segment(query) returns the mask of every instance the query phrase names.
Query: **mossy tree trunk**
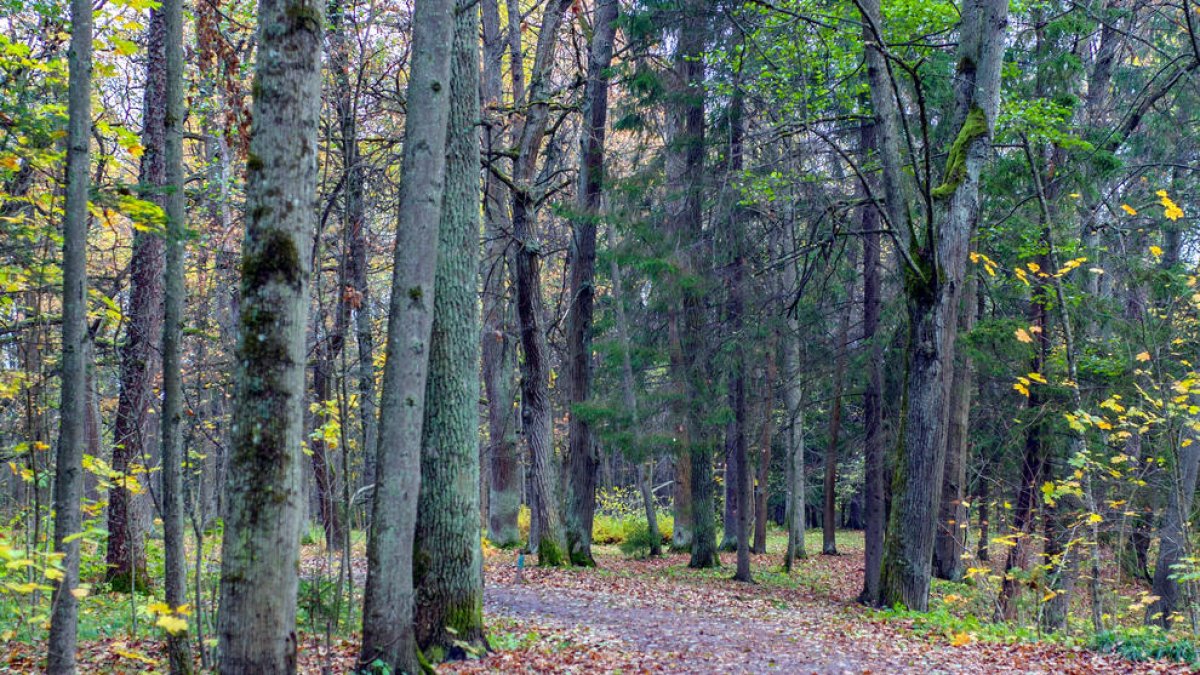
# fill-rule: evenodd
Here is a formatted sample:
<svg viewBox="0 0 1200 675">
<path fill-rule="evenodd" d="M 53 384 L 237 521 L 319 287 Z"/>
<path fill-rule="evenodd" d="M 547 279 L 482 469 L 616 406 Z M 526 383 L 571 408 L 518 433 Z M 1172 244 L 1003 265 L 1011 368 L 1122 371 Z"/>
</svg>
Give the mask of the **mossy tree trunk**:
<svg viewBox="0 0 1200 675">
<path fill-rule="evenodd" d="M 971 0 L 964 8 L 959 34 L 959 62 L 956 75 L 956 102 L 948 122 L 959 130 L 950 146 L 941 185 L 927 191 L 925 222 L 905 245 L 905 288 L 909 319 L 906 381 L 892 492 L 894 501 L 885 542 L 881 581 L 883 603 L 925 612 L 927 608 L 949 417 L 949 395 L 957 330 L 957 319 L 971 232 L 979 212 L 979 176 L 990 150 L 990 141 L 999 102 L 1000 77 L 1008 10 L 1006 0 Z"/>
<path fill-rule="evenodd" d="M 221 674 L 295 672 L 297 643 L 295 628 L 298 554 L 303 491 L 301 487 L 305 346 L 312 247 L 316 225 L 317 137 L 320 110 L 323 3 L 312 0 L 260 0 L 250 149 L 246 176 L 246 232 L 242 250 L 241 297 L 230 454 L 227 469 L 227 509 L 222 547 L 221 604 L 218 627 Z"/>
<path fill-rule="evenodd" d="M 87 0 L 71 0 L 70 11 L 72 29 L 68 57 L 68 124 L 66 170 L 66 196 L 63 226 L 63 264 L 61 391 L 59 408 L 60 428 L 56 458 L 54 488 L 54 551 L 62 555 L 63 577 L 54 584 L 47 649 L 48 657 L 47 672 L 53 675 L 74 675 L 76 667 L 78 600 L 72 592 L 79 585 L 81 514 L 80 504 L 83 486 L 82 462 L 86 441 L 85 423 L 87 391 L 87 280 L 86 257 L 91 126 L 92 6 Z"/>
<path fill-rule="evenodd" d="M 475 126 L 479 115 L 478 10 L 473 0 L 457 0 L 450 85 L 450 111 L 447 138 L 446 183 L 438 235 L 438 257 L 421 458 L 421 480 L 414 548 L 415 627 L 418 645 L 430 662 L 468 657 L 467 649 L 486 650 L 482 615 L 483 593 L 478 449 L 479 333 L 480 327 L 476 289 L 480 227 L 479 135 Z"/>
<path fill-rule="evenodd" d="M 454 31 L 454 0 L 418 0 L 414 10 L 412 58 L 402 171 L 386 349 L 386 359 L 381 393 L 375 489 L 367 552 L 368 570 L 364 599 L 360 668 L 385 666 L 393 672 L 416 673 L 420 667 L 414 625 L 413 546 L 420 479 L 420 461 L 430 340 L 435 299 L 434 290 L 446 163 L 446 142 L 449 111 L 451 49 Z"/>
</svg>

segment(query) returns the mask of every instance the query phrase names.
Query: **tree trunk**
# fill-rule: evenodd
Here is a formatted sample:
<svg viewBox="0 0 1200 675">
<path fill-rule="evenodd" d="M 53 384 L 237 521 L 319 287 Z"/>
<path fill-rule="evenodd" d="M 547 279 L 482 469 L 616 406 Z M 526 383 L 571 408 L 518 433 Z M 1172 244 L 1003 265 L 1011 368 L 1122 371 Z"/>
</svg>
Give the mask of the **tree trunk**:
<svg viewBox="0 0 1200 675">
<path fill-rule="evenodd" d="M 1178 612 L 1182 611 L 1186 600 L 1187 584 L 1172 577 L 1179 572 L 1174 567 L 1192 552 L 1189 540 L 1189 523 L 1200 467 L 1200 443 L 1193 442 L 1185 447 L 1180 444 L 1176 451 L 1176 460 L 1166 508 L 1159 530 L 1160 543 L 1159 552 L 1154 571 L 1152 593 L 1160 598 L 1147 609 L 1146 622 L 1156 624 L 1168 629 L 1178 620 Z M 1190 434 L 1186 437 L 1194 440 Z"/>
<path fill-rule="evenodd" d="M 878 204 L 871 204 L 862 216 L 863 260 L 863 340 L 869 350 L 866 361 L 867 379 L 863 396 L 864 454 L 864 585 L 859 597 L 860 602 L 875 605 L 881 601 L 880 579 L 885 518 L 885 454 L 883 420 L 883 395 L 882 344 L 877 335 L 881 312 L 879 208 Z M 862 125 L 860 142 L 863 152 L 869 154 L 876 152 L 877 146 L 876 122 Z M 877 67 L 878 51 L 870 48 L 873 69 Z"/>
<path fill-rule="evenodd" d="M 807 557 L 805 542 L 807 481 L 805 471 L 804 410 L 804 386 L 805 380 L 801 358 L 801 341 L 798 316 L 789 312 L 784 340 L 784 375 L 786 383 L 785 398 L 787 408 L 789 481 L 787 518 L 788 538 L 784 567 L 790 573 L 794 559 Z M 793 259 L 783 267 L 783 290 L 785 295 L 793 293 L 797 283 L 797 261 Z M 795 241 L 789 241 L 781 253 L 795 253 L 797 246 Z M 783 236 L 790 238 L 795 237 L 789 233 Z"/>
<path fill-rule="evenodd" d="M 829 421 L 829 443 L 824 458 L 822 540 L 822 555 L 837 555 L 836 540 L 837 521 L 836 514 L 836 497 L 839 437 L 841 428 L 842 404 L 850 320 L 853 309 L 853 288 L 847 296 L 837 331 L 833 380 L 833 398 Z M 856 266 L 856 256 L 853 248 L 849 256 L 849 264 L 852 269 Z M 871 208 L 863 211 L 873 213 Z"/>
<path fill-rule="evenodd" d="M 187 603 L 186 553 L 184 546 L 183 442 L 182 433 L 183 396 L 181 346 L 183 334 L 183 311 L 186 293 L 184 264 L 187 231 L 183 144 L 184 118 L 184 88 L 183 23 L 182 0 L 164 0 L 161 5 L 164 16 L 166 52 L 165 176 L 168 189 L 166 199 L 167 226 L 162 340 L 163 392 L 160 439 L 161 445 L 161 513 L 164 535 L 164 585 L 166 602 L 174 612 Z M 188 635 L 185 631 L 168 631 L 167 648 L 170 673 L 175 675 L 192 673 L 193 666 Z"/>
<path fill-rule="evenodd" d="M 515 346 L 511 339 L 512 304 L 506 289 L 508 261 L 507 234 L 512 226 L 508 216 L 503 184 L 489 173 L 485 173 L 484 205 L 485 253 L 480 269 L 483 307 L 481 336 L 482 374 L 487 405 L 487 504 L 488 539 L 494 546 L 511 547 L 519 544 L 518 516 L 521 499 L 520 466 L 517 433 L 519 421 L 514 413 Z M 490 154 L 506 143 L 498 129 L 497 109 L 502 105 L 502 59 L 505 49 L 500 28 L 498 3 L 494 0 L 480 0 L 484 51 L 481 88 L 483 107 L 483 151 Z"/>
<path fill-rule="evenodd" d="M 433 311 L 438 242 L 446 161 L 446 142 L 450 103 L 451 48 L 454 31 L 454 0 L 421 0 L 415 6 L 411 71 L 408 89 L 408 114 L 405 121 L 405 143 L 386 348 L 386 358 L 381 395 L 376 480 L 368 551 L 368 573 L 364 595 L 362 648 L 359 657 L 359 668 L 374 668 L 377 661 L 393 671 L 416 673 L 419 667 L 414 627 L 413 542 L 420 480 L 421 446 Z"/>
<path fill-rule="evenodd" d="M 469 649 L 484 649 L 482 554 L 480 542 L 479 492 L 478 413 L 480 328 L 477 301 L 478 250 L 480 231 L 479 135 L 475 127 L 479 115 L 478 12 L 472 0 L 457 0 L 450 91 L 450 113 L 447 137 L 446 183 L 439 230 L 438 260 L 422 445 L 421 476 L 414 549 L 415 625 L 418 645 L 430 662 L 467 658 Z"/>
<path fill-rule="evenodd" d="M 764 394 L 760 448 L 755 490 L 754 527 L 754 542 L 751 551 L 758 554 L 766 553 L 768 490 L 768 483 L 772 453 L 773 417 L 775 402 L 775 387 L 778 373 L 777 360 L 778 331 L 773 331 L 770 336 L 767 349 L 765 380 L 763 384 Z"/>
<path fill-rule="evenodd" d="M 298 0 L 261 0 L 259 7 L 258 55 L 251 138 L 246 181 L 246 232 L 242 256 L 241 310 L 227 490 L 229 499 L 222 548 L 221 608 L 218 627 L 222 674 L 294 672 L 297 663 L 295 625 L 299 534 L 302 503 L 300 450 L 303 422 L 305 345 L 312 245 L 316 222 L 317 131 L 320 112 L 322 4 Z"/>
<path fill-rule="evenodd" d="M 950 413 L 945 466 L 942 481 L 942 495 L 934 551 L 933 572 L 938 578 L 957 581 L 964 575 L 963 557 L 968 514 L 965 506 L 966 470 L 969 457 L 969 427 L 971 396 L 973 385 L 973 361 L 964 348 L 956 350 L 956 358 L 950 394 Z M 966 282 L 958 320 L 960 333 L 967 334 L 973 329 L 977 313 L 976 280 L 972 274 Z"/>
<path fill-rule="evenodd" d="M 544 14 L 529 85 L 528 104 L 521 126 L 521 134 L 512 177 L 512 234 L 516 244 L 515 263 L 515 279 L 520 337 L 524 358 L 521 364 L 522 421 L 530 456 L 533 511 L 531 517 L 537 521 L 537 548 L 539 565 L 558 566 L 569 562 L 557 491 L 559 483 L 553 444 L 553 414 L 549 392 L 550 357 L 545 330 L 540 268 L 541 247 L 536 230 L 535 168 L 547 127 L 549 111 L 550 78 L 558 31 L 572 0 L 552 0 Z"/>
<path fill-rule="evenodd" d="M 82 476 L 82 462 L 86 441 L 85 427 L 86 409 L 87 274 L 86 260 L 91 122 L 92 6 L 85 0 L 72 0 L 70 13 L 72 26 L 68 60 L 68 125 L 66 169 L 66 197 L 63 226 L 63 299 L 60 417 L 60 431 L 56 456 L 54 491 L 54 551 L 62 555 L 63 577 L 54 583 L 47 650 L 48 658 L 47 672 L 53 675 L 71 675 L 76 668 L 78 601 L 73 592 L 79 584 Z"/>
<path fill-rule="evenodd" d="M 363 484 L 373 484 L 378 415 L 375 392 L 374 343 L 367 257 L 367 223 L 365 215 L 365 169 L 360 152 L 357 130 L 357 105 L 356 86 L 350 78 L 350 44 L 345 23 L 345 7 L 342 0 L 335 0 L 329 8 L 329 69 L 334 81 L 334 101 L 340 135 L 339 147 L 344 174 L 343 203 L 343 249 L 339 275 L 337 322 L 339 327 L 335 332 L 343 340 L 352 314 L 354 320 L 357 351 L 354 369 L 358 392 L 360 437 L 360 450 L 363 454 Z"/>
<path fill-rule="evenodd" d="M 618 4 L 617 0 L 601 0 L 596 3 L 592 25 L 593 32 L 587 69 L 584 111 L 585 128 L 581 134 L 581 152 L 579 186 L 579 214 L 572 224 L 570 287 L 571 303 L 567 325 L 569 400 L 574 407 L 585 404 L 592 392 L 592 331 L 596 250 L 596 226 L 599 219 L 604 177 L 604 150 L 608 108 L 608 72 L 612 59 Z M 598 462 L 596 446 L 591 427 L 585 416 L 572 408 L 569 417 L 568 471 L 566 485 L 567 516 L 566 529 L 568 552 L 572 565 L 595 566 L 591 550 Z"/>
<path fill-rule="evenodd" d="M 948 394 L 957 330 L 958 303 L 968 253 L 969 235 L 979 213 L 979 174 L 990 150 L 990 140 L 999 101 L 1000 72 L 1008 8 L 1005 0 L 974 0 L 965 7 L 960 35 L 956 115 L 949 122 L 959 129 L 949 151 L 942 185 L 929 191 L 929 197 L 937 201 L 925 223 L 924 246 L 914 239 L 907 244 L 904 254 L 909 260 L 905 281 L 909 319 L 908 368 L 904 399 L 904 419 L 897 449 L 897 465 L 893 483 L 894 503 L 884 549 L 882 584 L 884 604 L 900 604 L 917 611 L 927 610 L 934 541 L 947 436 Z"/>
<path fill-rule="evenodd" d="M 129 473 L 135 463 L 144 463 L 149 454 L 149 411 L 154 397 L 153 386 L 159 362 L 158 341 L 162 338 L 164 239 L 156 232 L 135 231 L 130 266 L 131 285 L 125 312 L 127 320 L 124 343 L 121 348 L 120 389 L 114 427 L 114 443 L 111 465 L 114 471 Z M 151 10 L 146 37 L 146 76 L 141 144 L 145 149 L 140 163 L 139 183 L 145 187 L 141 198 L 163 205 L 166 185 L 165 149 L 167 89 L 164 11 L 160 7 Z M 143 541 L 148 522 L 145 499 L 129 490 L 117 488 L 109 492 L 108 543 L 106 555 L 106 579 L 112 589 L 120 591 L 146 590 L 149 586 Z"/>
</svg>

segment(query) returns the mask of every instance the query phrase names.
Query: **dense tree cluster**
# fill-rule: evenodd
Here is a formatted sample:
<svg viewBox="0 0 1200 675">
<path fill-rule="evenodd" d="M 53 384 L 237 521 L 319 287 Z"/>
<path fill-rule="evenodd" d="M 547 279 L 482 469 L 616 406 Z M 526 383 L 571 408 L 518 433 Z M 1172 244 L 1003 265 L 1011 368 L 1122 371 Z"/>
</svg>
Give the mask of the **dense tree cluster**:
<svg viewBox="0 0 1200 675">
<path fill-rule="evenodd" d="M 949 0 L 412 0 L 203 0 L 6 3 L 0 9 L 0 336 L 0 558 L 0 620 L 43 607 L 50 672 L 74 673 L 78 615 L 93 589 L 165 595 L 154 615 L 166 634 L 171 672 L 276 673 L 296 670 L 300 540 L 319 539 L 338 568 L 336 623 L 356 616 L 362 672 L 414 672 L 487 650 L 482 568 L 485 547 L 522 548 L 542 566 L 595 566 L 594 522 L 615 494 L 637 513 L 646 552 L 687 551 L 691 568 L 715 568 L 732 551 L 737 581 L 753 582 L 752 553 L 765 553 L 769 528 L 787 531 L 786 570 L 805 563 L 805 528 L 822 528 L 822 554 L 838 555 L 837 529 L 864 530 L 863 604 L 927 611 L 934 578 L 973 582 L 989 599 L 990 620 L 1101 632 L 1113 626 L 1114 579 L 1146 584 L 1144 622 L 1165 627 L 1197 624 L 1192 518 L 1200 459 L 1197 209 L 1200 5 L 1181 2 Z M 367 560 L 361 588 L 351 572 L 356 542 Z"/>
</svg>

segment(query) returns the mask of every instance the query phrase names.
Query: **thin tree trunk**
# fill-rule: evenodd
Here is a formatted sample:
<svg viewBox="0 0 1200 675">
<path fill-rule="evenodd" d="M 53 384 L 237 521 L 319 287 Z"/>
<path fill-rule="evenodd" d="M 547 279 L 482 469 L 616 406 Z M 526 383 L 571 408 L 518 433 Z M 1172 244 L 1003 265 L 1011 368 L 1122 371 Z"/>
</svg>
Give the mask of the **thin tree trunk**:
<svg viewBox="0 0 1200 675">
<path fill-rule="evenodd" d="M 163 0 L 161 7 L 164 15 L 166 52 L 165 179 L 168 190 L 166 197 L 167 226 L 162 340 L 163 394 L 160 437 L 162 482 L 161 497 L 164 544 L 165 600 L 174 613 L 187 603 L 186 553 L 184 546 L 183 442 L 182 433 L 183 396 L 181 346 L 183 334 L 183 311 L 186 292 L 184 286 L 186 242 L 186 199 L 184 189 L 184 158 L 183 151 L 185 66 L 183 52 L 183 21 L 182 0 Z M 187 631 L 168 631 L 167 648 L 170 673 L 177 675 L 194 672 Z"/>
<path fill-rule="evenodd" d="M 360 669 L 379 663 L 394 671 L 416 673 L 420 667 L 414 627 L 413 542 L 420 482 L 421 446 L 433 311 L 438 239 L 445 175 L 454 10 L 454 0 L 419 0 L 415 7 L 411 72 L 408 89 L 408 110 L 398 213 L 383 385 L 381 393 L 376 482 L 368 550 L 368 573 L 364 597 Z"/>
<path fill-rule="evenodd" d="M 1168 493 L 1167 506 L 1159 529 L 1160 545 L 1153 576 L 1152 593 L 1159 598 L 1147 609 L 1146 622 L 1156 624 L 1168 629 L 1179 619 L 1178 613 L 1183 609 L 1185 599 L 1186 583 L 1173 578 L 1179 572 L 1174 567 L 1192 552 L 1189 540 L 1189 521 L 1200 468 L 1200 443 L 1193 442 L 1185 447 L 1182 443 L 1177 445 L 1175 463 L 1172 473 L 1172 486 Z M 1194 440 L 1190 434 L 1186 437 Z"/>
<path fill-rule="evenodd" d="M 473 0 L 457 0 L 450 88 L 450 113 L 446 144 L 446 181 L 438 239 L 439 249 L 422 444 L 421 477 L 414 548 L 415 628 L 418 645 L 430 662 L 468 658 L 468 650 L 484 649 L 482 554 L 480 543 L 478 421 L 480 327 L 476 291 L 480 226 L 479 134 L 475 127 L 479 113 L 479 15 Z"/>
<path fill-rule="evenodd" d="M 53 540 L 55 552 L 61 554 L 63 576 L 54 585 L 47 650 L 48 658 L 47 672 L 53 675 L 72 675 L 76 668 L 78 601 L 74 593 L 79 583 L 82 475 L 82 462 L 85 446 L 86 386 L 87 294 L 86 245 L 87 238 L 91 116 L 90 112 L 92 57 L 92 6 L 87 0 L 71 0 L 71 37 L 68 58 L 68 126 L 66 172 L 66 197 L 63 226 L 63 299 L 60 417 L 60 431 L 56 456 L 54 491 L 55 514 Z"/>
<path fill-rule="evenodd" d="M 754 540 L 751 552 L 759 554 L 766 553 L 768 489 L 768 483 L 771 461 L 774 425 L 773 420 L 775 401 L 775 387 L 778 373 L 777 362 L 778 331 L 773 331 L 769 338 L 766 357 L 766 370 L 763 386 L 765 399 L 763 403 L 762 425 L 755 491 L 754 526 Z"/>
<path fill-rule="evenodd" d="M 516 347 L 511 338 L 512 303 L 506 289 L 508 262 L 507 235 L 511 227 L 502 183 L 489 173 L 485 173 L 484 203 L 485 251 L 480 270 L 483 308 L 481 337 L 482 371 L 488 413 L 487 472 L 487 509 L 488 539 L 494 546 L 509 547 L 519 544 L 518 516 L 521 499 L 520 465 L 517 434 L 519 421 L 513 411 L 515 392 L 514 380 Z M 483 35 L 483 61 L 481 90 L 483 109 L 483 150 L 488 153 L 498 150 L 505 142 L 498 128 L 497 110 L 502 104 L 502 62 L 506 44 L 502 40 L 497 0 L 480 0 Z"/>
<path fill-rule="evenodd" d="M 581 134 L 581 152 L 579 186 L 579 214 L 572 224 L 570 287 L 571 303 L 567 326 L 569 395 L 570 403 L 575 406 L 585 404 L 592 393 L 592 325 L 594 309 L 594 284 L 596 253 L 596 229 L 599 218 L 604 179 L 604 150 L 608 108 L 608 72 L 612 59 L 618 4 L 617 0 L 599 0 L 595 6 L 584 99 L 585 128 Z M 568 552 L 572 565 L 595 566 L 591 550 L 598 462 L 595 440 L 588 419 L 576 410 L 570 410 L 569 422 L 568 468 L 566 486 L 566 532 Z"/>
<path fill-rule="evenodd" d="M 622 356 L 622 387 L 623 401 L 630 417 L 630 426 L 635 437 L 639 434 L 641 423 L 637 403 L 635 383 L 632 365 L 628 320 L 624 305 L 624 295 L 621 278 L 621 271 L 615 255 L 610 258 L 610 271 L 613 299 L 616 309 L 616 319 L 618 335 Z M 661 555 L 662 536 L 657 521 L 657 510 L 652 489 L 654 459 L 652 455 L 649 459 L 638 457 L 637 480 L 647 520 L 650 557 L 657 557 Z M 615 229 L 610 225 L 607 229 L 608 246 L 610 253 L 616 251 Z"/>
<path fill-rule="evenodd" d="M 846 356 L 850 322 L 853 305 L 852 300 L 853 290 L 851 289 L 841 316 L 836 338 L 833 395 L 832 407 L 829 420 L 829 444 L 825 452 L 823 484 L 822 555 L 837 555 L 836 540 L 837 521 L 836 516 L 836 497 L 839 435 L 841 430 L 842 400 L 845 376 Z M 856 257 L 852 250 L 849 262 L 851 268 L 856 267 Z M 865 212 L 873 212 L 870 208 Z"/>
<path fill-rule="evenodd" d="M 155 374 L 159 364 L 158 341 L 162 338 L 164 239 L 156 232 L 135 231 L 130 268 L 131 285 L 125 312 L 127 320 L 124 343 L 121 348 L 120 389 L 114 427 L 114 442 L 111 465 L 114 471 L 129 473 L 135 463 L 144 462 L 149 455 L 149 409 L 152 403 Z M 144 148 L 139 171 L 139 183 L 145 187 L 141 198 L 163 205 L 165 196 L 165 149 L 167 89 L 164 9 L 154 7 L 150 14 L 146 37 L 146 73 L 141 144 Z M 142 542 L 148 522 L 145 499 L 127 489 L 114 489 L 109 495 L 106 579 L 112 589 L 122 591 L 146 590 L 149 584 Z"/>
<path fill-rule="evenodd" d="M 882 345 L 877 335 L 881 311 L 879 208 L 876 203 L 865 208 L 873 215 L 864 213 L 861 220 L 863 245 L 863 341 L 867 345 L 868 355 L 865 364 L 867 379 L 863 396 L 864 457 L 864 584 L 858 600 L 867 604 L 879 604 L 881 597 L 880 579 L 885 518 L 885 457 L 883 419 L 883 392 Z M 862 126 L 860 141 L 863 152 L 869 155 L 877 151 L 877 123 L 871 122 Z M 878 50 L 870 49 L 873 69 L 878 67 Z M 886 199 L 892 199 L 895 195 L 887 194 Z"/>
<path fill-rule="evenodd" d="M 260 0 L 258 50 L 249 159 L 246 180 L 246 236 L 243 244 L 240 320 L 231 444 L 227 475 L 228 505 L 222 546 L 221 605 L 218 628 L 221 674 L 295 672 L 297 646 L 295 628 L 298 552 L 303 491 L 301 487 L 305 349 L 312 242 L 316 224 L 317 134 L 320 106 L 323 5 L 305 0 Z"/>
</svg>

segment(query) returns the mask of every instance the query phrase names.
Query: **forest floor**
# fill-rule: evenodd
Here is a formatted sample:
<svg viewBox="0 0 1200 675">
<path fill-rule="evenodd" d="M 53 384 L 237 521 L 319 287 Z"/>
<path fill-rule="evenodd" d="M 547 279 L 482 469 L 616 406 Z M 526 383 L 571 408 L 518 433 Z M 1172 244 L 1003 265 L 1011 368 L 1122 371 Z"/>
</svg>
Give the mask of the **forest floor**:
<svg viewBox="0 0 1200 675">
<path fill-rule="evenodd" d="M 1135 661 L 1086 649 L 1084 633 L 1052 642 L 1038 639 L 1036 633 L 974 618 L 987 615 L 987 600 L 972 583 L 935 582 L 930 614 L 873 611 L 853 602 L 862 584 L 862 533 L 838 534 L 839 556 L 815 555 L 798 562 L 790 575 L 780 569 L 782 536 L 775 532 L 768 540 L 770 554 L 753 556 L 754 585 L 731 581 L 733 553 L 722 554 L 724 567 L 711 570 L 688 570 L 686 554 L 674 554 L 655 559 L 631 559 L 612 547 L 597 547 L 597 569 L 545 569 L 534 567 L 532 557 L 518 580 L 515 551 L 486 550 L 485 622 L 491 651 L 480 658 L 438 666 L 442 673 L 1054 673 L 1141 673 L 1192 672 L 1186 665 L 1162 661 Z M 128 614 L 128 596 L 96 593 L 87 600 L 81 626 L 80 669 L 82 673 L 165 672 L 161 640 L 152 627 L 130 628 L 121 617 Z M 343 629 L 323 634 L 312 621 L 310 590 L 335 577 L 337 564 L 317 545 L 305 545 L 302 566 L 299 670 L 304 673 L 349 673 L 357 650 L 357 605 L 337 603 L 344 609 Z M 0 646 L 0 672 L 39 672 L 44 658 L 44 632 L 34 629 Z M 361 543 L 353 546 L 350 566 L 359 594 L 366 569 Z M 1136 604 L 1139 590 L 1130 586 L 1123 602 Z M 819 542 L 810 538 L 808 550 L 819 550 Z"/>
<path fill-rule="evenodd" d="M 558 673 L 1114 673 L 1192 672 L 1179 663 L 1135 662 L 1065 644 L 996 641 L 872 611 L 854 602 L 862 577 L 862 551 L 848 550 L 845 556 L 815 556 L 800 562 L 790 576 L 781 573 L 778 554 L 754 555 L 755 585 L 731 581 L 732 554 L 725 554 L 725 569 L 701 571 L 687 569 L 687 555 L 673 555 L 651 560 L 634 560 L 602 551 L 595 570 L 527 569 L 517 581 L 514 554 L 496 553 L 488 557 L 485 606 L 494 653 L 482 659 L 443 666 L 442 673 L 521 672 Z"/>
</svg>

